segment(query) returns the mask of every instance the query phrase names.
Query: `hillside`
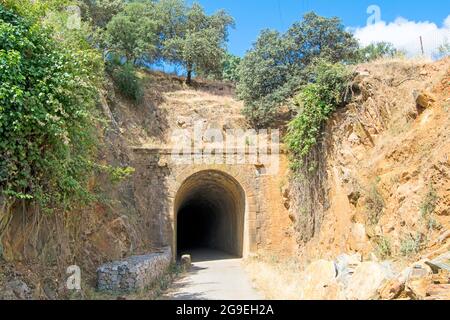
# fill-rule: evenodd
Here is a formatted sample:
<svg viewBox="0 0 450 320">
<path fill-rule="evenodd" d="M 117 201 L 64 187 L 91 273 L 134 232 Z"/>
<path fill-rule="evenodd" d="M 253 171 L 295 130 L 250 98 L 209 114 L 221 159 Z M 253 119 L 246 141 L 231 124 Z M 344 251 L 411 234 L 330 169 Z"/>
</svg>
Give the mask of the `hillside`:
<svg viewBox="0 0 450 320">
<path fill-rule="evenodd" d="M 270 298 L 338 299 L 347 297 L 366 299 L 378 296 L 378 286 L 385 278 L 394 278 L 410 264 L 419 261 L 420 268 L 425 268 L 426 280 L 421 279 L 420 287 L 405 288 L 404 282 L 391 284 L 397 290 L 390 296 L 385 294 L 382 298 L 405 297 L 424 299 L 428 288 L 436 297 L 448 297 L 448 289 L 433 290 L 429 267 L 424 264 L 425 259 L 433 259 L 448 251 L 450 244 L 449 236 L 450 172 L 449 154 L 450 150 L 450 59 L 435 62 L 395 60 L 383 60 L 357 66 L 355 70 L 357 75 L 352 86 L 353 97 L 346 107 L 339 109 L 328 123 L 322 151 L 325 155 L 325 202 L 315 203 L 316 209 L 313 219 L 302 216 L 298 192 L 293 182 L 290 194 L 292 205 L 291 213 L 298 222 L 300 231 L 315 229 L 311 239 L 305 241 L 304 233 L 298 233 L 299 247 L 298 257 L 282 263 L 264 263 L 250 262 L 249 269 L 261 286 Z M 362 265 L 354 283 L 349 284 L 341 279 L 335 279 L 333 260 L 337 267 L 342 263 L 351 276 L 358 266 Z M 370 261 L 390 261 L 384 264 L 370 264 Z M 380 265 L 390 270 L 384 272 Z"/>
<path fill-rule="evenodd" d="M 449 250 L 450 163 L 448 156 L 450 149 L 449 77 L 450 59 L 435 62 L 398 60 L 384 60 L 356 66 L 352 100 L 348 105 L 338 110 L 327 125 L 323 148 L 325 163 L 326 203 L 318 203 L 314 219 L 301 219 L 294 181 L 291 187 L 280 187 L 269 201 L 274 208 L 287 206 L 292 223 L 289 228 L 267 237 L 267 248 L 275 249 L 297 239 L 297 253 L 289 257 L 280 257 L 273 251 L 263 251 L 247 261 L 247 269 L 267 298 L 287 299 L 310 298 L 343 298 L 356 292 L 376 292 L 379 288 L 369 288 L 363 283 L 343 286 L 330 272 L 330 262 L 357 256 L 356 266 L 372 261 L 379 270 L 380 261 L 388 261 L 389 272 L 396 275 L 410 264 L 426 258 L 432 259 Z M 78 220 L 59 217 L 53 220 L 41 215 L 38 226 L 32 218 L 24 219 L 17 215 L 3 241 L 2 283 L 4 296 L 12 298 L 11 281 L 22 280 L 29 289 L 26 297 L 49 299 L 67 296 L 67 291 L 51 279 L 65 279 L 65 264 L 78 263 L 85 272 L 83 298 L 95 298 L 95 270 L 101 263 L 151 251 L 157 250 L 148 231 L 153 225 L 151 218 L 142 215 L 137 208 L 136 188 L 140 186 L 139 177 L 114 184 L 109 183 L 106 176 L 101 174 L 92 180 L 92 188 L 101 190 L 102 200 L 83 212 Z M 173 130 L 193 128 L 196 121 L 206 121 L 207 126 L 217 128 L 244 128 L 248 126 L 241 113 L 242 103 L 235 98 L 233 86 L 200 80 L 188 88 L 179 77 L 141 71 L 138 76 L 144 81 L 145 95 L 142 103 L 136 104 L 122 97 L 112 85 L 107 86 L 99 107 L 109 121 L 102 137 L 100 163 L 129 166 L 135 161 L 134 147 L 168 148 Z M 424 298 L 403 288 L 394 297 Z M 300 231 L 311 229 L 311 221 L 318 225 L 309 240 Z M 426 290 L 432 284 L 427 272 Z M 277 200 L 278 191 L 284 202 Z M 425 97 L 430 104 L 422 104 Z"/>
</svg>

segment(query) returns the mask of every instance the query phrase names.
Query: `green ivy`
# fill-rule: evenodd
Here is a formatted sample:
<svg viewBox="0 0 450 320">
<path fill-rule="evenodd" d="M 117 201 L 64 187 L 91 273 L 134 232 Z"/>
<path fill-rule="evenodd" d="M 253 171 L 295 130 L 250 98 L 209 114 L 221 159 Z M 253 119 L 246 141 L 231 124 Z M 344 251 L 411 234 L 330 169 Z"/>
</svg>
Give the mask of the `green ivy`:
<svg viewBox="0 0 450 320">
<path fill-rule="evenodd" d="M 64 41 L 53 39 L 51 29 L 44 27 L 37 19 L 20 17 L 15 11 L 0 6 L 0 191 L 8 197 L 22 199 L 33 199 L 46 208 L 66 207 L 87 202 L 92 198 L 87 189 L 87 183 L 93 168 L 93 158 L 95 154 L 96 134 L 94 111 L 97 98 L 97 88 L 101 80 L 103 63 L 100 54 L 95 50 L 66 45 Z"/>
<path fill-rule="evenodd" d="M 304 86 L 294 98 L 294 103 L 297 110 L 297 116 L 288 124 L 288 130 L 285 141 L 292 155 L 292 165 L 293 169 L 298 169 L 302 164 L 302 159 L 310 154 L 311 150 L 318 142 L 321 137 L 323 126 L 338 106 L 343 103 L 344 94 L 350 78 L 350 74 L 346 67 L 341 64 L 334 64 L 323 61 L 319 61 L 316 65 L 311 82 Z"/>
</svg>

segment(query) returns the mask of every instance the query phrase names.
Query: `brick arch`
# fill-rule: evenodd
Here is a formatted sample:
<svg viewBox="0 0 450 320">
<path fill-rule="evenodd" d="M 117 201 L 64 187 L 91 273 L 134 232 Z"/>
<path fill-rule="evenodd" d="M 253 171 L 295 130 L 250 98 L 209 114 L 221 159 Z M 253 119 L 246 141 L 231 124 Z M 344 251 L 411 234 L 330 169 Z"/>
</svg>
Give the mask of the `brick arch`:
<svg viewBox="0 0 450 320">
<path fill-rule="evenodd" d="M 245 205 L 244 222 L 243 247 L 243 256 L 246 257 L 250 254 L 256 252 L 256 227 L 257 209 L 256 194 L 254 189 L 242 173 L 244 170 L 249 170 L 240 166 L 226 165 L 195 165 L 193 166 L 189 166 L 177 173 L 174 172 L 173 181 L 170 185 L 169 192 L 170 205 L 169 210 L 171 225 L 172 241 L 171 245 L 174 253 L 177 252 L 177 210 L 176 205 L 177 195 L 179 191 L 188 180 L 192 177 L 203 172 L 217 172 L 233 180 L 241 187 L 244 192 Z"/>
</svg>

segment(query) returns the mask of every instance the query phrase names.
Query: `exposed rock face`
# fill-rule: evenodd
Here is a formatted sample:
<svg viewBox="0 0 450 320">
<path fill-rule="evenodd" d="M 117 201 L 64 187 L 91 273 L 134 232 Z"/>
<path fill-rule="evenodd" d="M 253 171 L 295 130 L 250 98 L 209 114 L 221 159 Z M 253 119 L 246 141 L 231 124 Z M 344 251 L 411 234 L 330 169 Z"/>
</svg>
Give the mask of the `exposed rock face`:
<svg viewBox="0 0 450 320">
<path fill-rule="evenodd" d="M 375 262 L 364 262 L 356 268 L 354 273 L 350 279 L 345 290 L 345 295 L 348 300 L 366 300 L 374 298 L 377 296 L 377 290 L 387 281 L 391 278 L 393 278 L 393 274 L 388 264 L 382 264 Z"/>
<path fill-rule="evenodd" d="M 395 258 L 395 264 L 401 269 L 410 263 L 421 259 L 421 254 L 428 253 L 427 257 L 432 259 L 450 249 L 450 173 L 449 102 L 450 58 L 431 63 L 395 60 L 375 62 L 359 66 L 358 76 L 354 79 L 353 96 L 345 108 L 337 110 L 328 123 L 324 140 L 324 159 L 327 168 L 322 174 L 326 179 L 327 190 L 326 195 L 328 206 L 323 213 L 317 214 L 313 221 L 321 220 L 321 224 L 314 228 L 314 236 L 305 244 L 301 244 L 299 255 L 303 261 L 314 261 L 319 259 L 335 257 L 344 252 L 359 252 L 365 262 L 374 253 L 381 259 Z M 300 197 L 293 189 L 289 197 L 295 199 Z M 319 207 L 326 202 L 322 199 L 313 203 Z M 296 222 L 301 223 L 302 214 L 297 214 Z M 291 211 L 303 213 L 300 206 Z"/>
<path fill-rule="evenodd" d="M 337 299 L 339 290 L 337 285 L 336 276 L 336 268 L 334 263 L 330 261 L 323 260 L 319 260 L 310 264 L 306 269 L 304 273 L 303 284 L 303 291 L 301 295 L 303 299 L 307 299 L 320 300 L 329 298 L 330 299 Z"/>
<path fill-rule="evenodd" d="M 171 263 L 172 258 L 171 249 L 168 247 L 159 253 L 153 253 L 148 255 L 138 256 L 134 256 L 122 261 L 111 262 L 98 268 L 97 273 L 97 287 L 99 291 L 118 292 L 130 292 L 143 289 L 149 286 L 161 277 L 167 270 Z"/>
</svg>

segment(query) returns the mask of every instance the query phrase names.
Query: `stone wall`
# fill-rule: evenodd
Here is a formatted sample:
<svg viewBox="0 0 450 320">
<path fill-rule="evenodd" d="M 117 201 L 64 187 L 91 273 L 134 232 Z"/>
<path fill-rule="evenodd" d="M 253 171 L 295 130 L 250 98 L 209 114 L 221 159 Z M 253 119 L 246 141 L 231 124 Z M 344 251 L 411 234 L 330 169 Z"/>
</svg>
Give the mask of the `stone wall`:
<svg viewBox="0 0 450 320">
<path fill-rule="evenodd" d="M 172 255 L 170 247 L 166 247 L 160 252 L 139 256 L 134 256 L 122 261 L 117 261 L 105 264 L 97 269 L 97 289 L 100 291 L 115 292 L 130 292 L 146 288 L 159 279 L 168 269 L 172 260 Z"/>
<path fill-rule="evenodd" d="M 243 255 L 245 257 L 258 251 L 269 250 L 279 255 L 289 255 L 294 252 L 296 247 L 295 238 L 292 234 L 293 224 L 289 217 L 288 208 L 284 206 L 283 186 L 287 184 L 287 159 L 285 154 L 280 154 L 280 164 L 279 173 L 275 175 L 264 174 L 260 167 L 250 164 L 209 164 L 205 163 L 193 164 L 179 164 L 173 163 L 170 149 L 135 148 L 132 165 L 136 170 L 134 176 L 134 198 L 137 210 L 145 225 L 149 230 L 148 234 L 151 238 L 152 245 L 159 247 L 171 246 L 173 253 L 177 251 L 176 245 L 177 207 L 176 200 L 180 198 L 180 193 L 183 189 L 184 183 L 197 174 L 207 171 L 217 172 L 234 179 L 244 190 L 246 204 Z"/>
</svg>

